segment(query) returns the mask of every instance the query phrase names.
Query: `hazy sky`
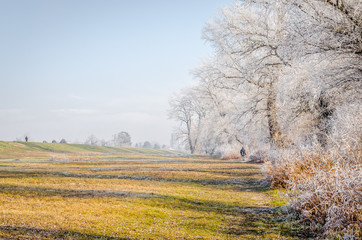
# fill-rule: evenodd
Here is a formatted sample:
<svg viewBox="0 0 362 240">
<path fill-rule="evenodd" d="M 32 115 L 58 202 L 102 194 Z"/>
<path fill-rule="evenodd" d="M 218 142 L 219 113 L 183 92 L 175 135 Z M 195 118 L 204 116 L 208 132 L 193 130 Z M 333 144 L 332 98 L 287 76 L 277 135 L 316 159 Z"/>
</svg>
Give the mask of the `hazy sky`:
<svg viewBox="0 0 362 240">
<path fill-rule="evenodd" d="M 0 0 L 0 140 L 14 140 L 28 133 L 33 141 L 39 141 L 65 138 L 69 141 L 83 141 L 91 134 L 107 140 L 115 133 L 122 131 L 129 131 L 133 142 L 149 140 L 168 145 L 174 123 L 167 118 L 168 100 L 172 93 L 191 84 L 193 80 L 189 72 L 200 63 L 201 59 L 211 54 L 211 49 L 201 38 L 202 30 L 206 22 L 216 15 L 220 8 L 232 2 L 231 0 L 70 0 Z"/>
</svg>

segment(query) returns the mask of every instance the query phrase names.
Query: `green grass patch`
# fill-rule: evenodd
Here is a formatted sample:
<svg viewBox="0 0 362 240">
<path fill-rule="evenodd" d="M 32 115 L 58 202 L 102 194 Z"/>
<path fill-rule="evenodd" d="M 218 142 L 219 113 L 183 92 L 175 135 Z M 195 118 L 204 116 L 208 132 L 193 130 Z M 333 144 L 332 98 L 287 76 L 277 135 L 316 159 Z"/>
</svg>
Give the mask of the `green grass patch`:
<svg viewBox="0 0 362 240">
<path fill-rule="evenodd" d="M 288 204 L 287 200 L 285 196 L 287 190 L 283 189 L 274 189 L 272 190 L 268 190 L 267 192 L 272 199 L 269 203 L 270 205 L 274 207 L 285 206 Z"/>
</svg>

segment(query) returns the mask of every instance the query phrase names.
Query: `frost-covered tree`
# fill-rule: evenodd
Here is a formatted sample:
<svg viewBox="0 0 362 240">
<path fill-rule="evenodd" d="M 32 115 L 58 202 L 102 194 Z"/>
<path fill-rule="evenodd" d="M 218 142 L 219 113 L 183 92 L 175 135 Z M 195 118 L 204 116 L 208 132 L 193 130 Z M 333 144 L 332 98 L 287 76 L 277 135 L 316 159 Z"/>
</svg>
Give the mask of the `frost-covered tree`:
<svg viewBox="0 0 362 240">
<path fill-rule="evenodd" d="M 180 140 L 187 146 L 191 153 L 194 153 L 197 149 L 199 144 L 198 139 L 200 135 L 199 132 L 201 128 L 202 122 L 205 116 L 205 109 L 198 96 L 194 89 L 190 88 L 185 90 L 179 95 L 174 96 L 170 101 L 170 109 L 169 114 L 170 118 L 177 120 L 180 124 L 176 131 L 176 137 Z"/>
<path fill-rule="evenodd" d="M 362 97 L 362 1 L 358 0 L 241 0 L 224 9 L 221 14 L 205 26 L 204 38 L 214 46 L 214 55 L 193 71 L 198 83 L 174 98 L 171 102 L 171 117 L 177 120 L 180 124 L 178 129 L 179 137 L 183 139 L 191 152 L 212 153 L 219 150 L 227 152 L 227 147 L 236 149 L 238 144 L 248 144 L 247 148 L 255 152 L 261 150 L 265 142 L 273 149 L 267 155 L 260 151 L 260 156 L 270 156 L 266 166 L 274 183 L 287 184 L 291 194 L 292 207 L 312 225 L 320 225 L 316 229 L 320 237 L 354 239 L 360 238 L 360 225 L 358 221 L 358 188 L 361 182 L 360 152 L 362 139 Z"/>
<path fill-rule="evenodd" d="M 130 134 L 127 132 L 122 131 L 122 132 L 113 135 L 113 139 L 112 141 L 114 146 L 122 147 L 123 146 L 130 146 L 132 145 L 131 138 Z"/>
<path fill-rule="evenodd" d="M 100 146 L 110 146 L 110 143 L 107 141 L 103 139 L 102 138 L 99 142 Z"/>
<path fill-rule="evenodd" d="M 284 67 L 288 66 L 287 55 L 287 48 L 284 46 L 283 41 L 286 34 L 284 26 L 287 19 L 286 8 L 283 8 L 281 4 L 277 4 L 270 1 L 262 3 L 255 1 L 240 1 L 228 8 L 225 8 L 220 17 L 209 23 L 205 29 L 204 34 L 204 38 L 211 42 L 215 48 L 216 56 L 216 64 L 214 64 L 214 71 L 218 76 L 219 86 L 232 90 L 237 94 L 245 94 L 245 99 L 239 113 L 239 118 L 250 118 L 243 122 L 247 122 L 252 118 L 260 123 L 262 128 L 266 124 L 271 142 L 278 146 L 284 146 L 284 140 L 281 131 L 277 115 L 277 111 L 276 100 L 278 92 L 278 87 L 279 79 Z"/>
<path fill-rule="evenodd" d="M 350 105 L 350 109 L 355 109 L 353 105 L 361 103 L 362 45 L 362 5 L 361 1 L 350 0 L 342 1 L 314 0 L 283 1 L 289 8 L 289 18 L 286 27 L 288 34 L 286 42 L 290 49 L 291 67 L 283 82 L 287 87 L 281 88 L 281 95 L 284 95 L 282 103 L 287 104 L 292 111 L 283 111 L 283 116 L 288 116 L 287 121 L 294 130 L 303 125 L 304 138 L 308 139 L 311 136 L 316 136 L 318 141 L 322 146 L 326 145 L 327 139 L 331 134 L 337 113 L 343 105 L 346 110 L 346 104 Z"/>
<path fill-rule="evenodd" d="M 225 145 L 252 144 L 260 147 L 261 143 L 268 143 L 273 147 L 285 147 L 316 142 L 325 147 L 327 138 L 337 132 L 335 127 L 343 125 L 342 116 L 353 109 L 357 110 L 361 104 L 362 47 L 361 12 L 361 2 L 354 0 L 262 0 L 245 0 L 239 1 L 224 9 L 220 15 L 206 25 L 203 37 L 211 43 L 215 54 L 192 72 L 199 83 L 171 100 L 170 116 L 180 123 L 177 129 L 178 136 L 192 152 L 213 153 Z M 359 114 L 348 114 L 349 124 L 357 122 Z M 350 127 L 342 127 L 347 131 L 353 132 Z"/>
<path fill-rule="evenodd" d="M 99 139 L 93 134 L 89 136 L 84 143 L 84 144 L 89 145 L 98 145 L 99 143 Z"/>
<path fill-rule="evenodd" d="M 144 148 L 152 148 L 152 145 L 149 141 L 145 141 L 142 146 Z"/>
</svg>

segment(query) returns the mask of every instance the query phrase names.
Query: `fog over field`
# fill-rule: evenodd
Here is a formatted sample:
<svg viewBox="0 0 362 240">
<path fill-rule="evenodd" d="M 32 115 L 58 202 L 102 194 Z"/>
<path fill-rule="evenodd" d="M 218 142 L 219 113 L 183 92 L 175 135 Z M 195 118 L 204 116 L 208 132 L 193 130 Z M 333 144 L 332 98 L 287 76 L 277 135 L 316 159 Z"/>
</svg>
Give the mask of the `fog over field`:
<svg viewBox="0 0 362 240">
<path fill-rule="evenodd" d="M 189 73 L 190 69 L 201 61 L 201 58 L 210 52 L 210 48 L 201 38 L 202 29 L 206 21 L 216 14 L 221 7 L 231 2 L 227 0 L 169 2 L 169 1 L 67 1 L 0 1 L 0 27 L 1 31 L 0 46 L 0 140 L 14 140 L 28 134 L 33 141 L 39 141 L 65 138 L 69 141 L 83 142 L 89 135 L 93 134 L 102 139 L 109 139 L 112 135 L 121 131 L 129 131 L 133 142 L 146 141 L 154 141 L 169 145 L 173 122 L 167 118 L 168 100 L 171 94 L 179 89 L 192 84 L 192 77 Z"/>
</svg>

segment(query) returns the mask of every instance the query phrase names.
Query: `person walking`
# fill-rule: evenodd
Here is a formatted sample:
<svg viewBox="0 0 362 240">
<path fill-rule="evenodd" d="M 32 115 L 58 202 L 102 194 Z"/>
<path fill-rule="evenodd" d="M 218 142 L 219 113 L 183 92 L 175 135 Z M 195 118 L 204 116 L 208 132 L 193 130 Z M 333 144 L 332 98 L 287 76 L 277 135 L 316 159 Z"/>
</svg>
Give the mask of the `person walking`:
<svg viewBox="0 0 362 240">
<path fill-rule="evenodd" d="M 242 160 L 245 161 L 246 161 L 245 156 L 246 156 L 246 152 L 243 146 L 240 151 L 241 157 L 242 155 Z"/>
</svg>

